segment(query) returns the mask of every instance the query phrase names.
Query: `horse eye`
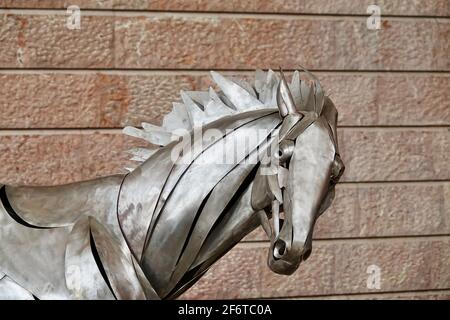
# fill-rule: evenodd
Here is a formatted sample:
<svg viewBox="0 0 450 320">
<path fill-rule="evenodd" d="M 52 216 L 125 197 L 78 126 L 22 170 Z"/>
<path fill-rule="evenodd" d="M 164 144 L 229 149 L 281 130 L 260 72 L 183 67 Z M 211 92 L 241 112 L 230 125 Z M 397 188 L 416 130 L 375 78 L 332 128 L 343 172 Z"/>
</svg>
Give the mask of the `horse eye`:
<svg viewBox="0 0 450 320">
<path fill-rule="evenodd" d="M 280 143 L 278 153 L 278 158 L 281 163 L 283 163 L 285 162 L 292 157 L 293 152 L 294 148 L 295 145 L 293 141 L 289 140 L 285 140 Z"/>
<path fill-rule="evenodd" d="M 342 160 L 338 154 L 336 154 L 332 166 L 331 179 L 333 182 L 337 182 L 339 180 L 343 173 L 345 169 L 345 166 Z"/>
</svg>

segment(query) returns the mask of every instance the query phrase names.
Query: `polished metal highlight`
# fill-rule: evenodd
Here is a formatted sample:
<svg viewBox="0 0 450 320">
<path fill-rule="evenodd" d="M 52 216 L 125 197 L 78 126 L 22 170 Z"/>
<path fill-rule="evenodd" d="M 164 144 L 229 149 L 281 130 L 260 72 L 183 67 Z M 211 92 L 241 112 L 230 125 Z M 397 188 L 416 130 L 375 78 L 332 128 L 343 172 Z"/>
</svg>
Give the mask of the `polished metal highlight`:
<svg viewBox="0 0 450 320">
<path fill-rule="evenodd" d="M 344 170 L 337 143 L 337 111 L 330 98 L 325 95 L 319 81 L 309 71 L 295 72 L 289 85 L 282 73 L 257 70 L 254 86 L 240 79 L 225 77 L 215 72 L 210 72 L 219 90 L 181 92 L 182 103 L 174 103 L 172 111 L 164 117 L 162 128 L 143 122 L 142 128 L 126 127 L 123 133 L 142 139 L 158 148 L 132 148 L 128 173 L 55 187 L 32 187 L 0 186 L 0 299 L 175 299 L 190 287 L 221 257 L 256 227 L 262 226 L 270 241 L 267 261 L 270 269 L 279 274 L 292 274 L 311 253 L 313 229 L 317 219 L 332 203 L 335 186 Z"/>
</svg>

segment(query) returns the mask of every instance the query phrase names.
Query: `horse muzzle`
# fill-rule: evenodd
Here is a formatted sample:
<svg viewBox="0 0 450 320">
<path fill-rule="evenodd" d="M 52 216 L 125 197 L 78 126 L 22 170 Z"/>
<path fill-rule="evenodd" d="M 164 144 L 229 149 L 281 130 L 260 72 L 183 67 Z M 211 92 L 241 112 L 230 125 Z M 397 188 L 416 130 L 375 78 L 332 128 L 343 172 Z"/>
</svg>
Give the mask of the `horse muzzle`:
<svg viewBox="0 0 450 320">
<path fill-rule="evenodd" d="M 305 241 L 298 241 L 290 239 L 286 239 L 281 236 L 271 241 L 268 257 L 268 265 L 271 270 L 276 273 L 286 275 L 290 275 L 296 271 L 301 263 L 303 261 L 307 260 L 311 253 L 312 249 L 311 241 L 309 236 Z"/>
</svg>

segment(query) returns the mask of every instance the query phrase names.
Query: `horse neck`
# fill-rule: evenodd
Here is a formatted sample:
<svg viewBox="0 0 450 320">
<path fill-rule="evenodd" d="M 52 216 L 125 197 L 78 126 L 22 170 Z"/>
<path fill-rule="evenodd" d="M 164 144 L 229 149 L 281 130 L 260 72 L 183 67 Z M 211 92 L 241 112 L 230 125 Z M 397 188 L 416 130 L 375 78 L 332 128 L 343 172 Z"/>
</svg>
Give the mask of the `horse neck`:
<svg viewBox="0 0 450 320">
<path fill-rule="evenodd" d="M 124 232 L 136 256 L 140 257 L 144 268 L 159 291 L 166 295 L 167 287 L 178 286 L 171 281 L 183 281 L 195 279 L 202 270 L 208 267 L 225 253 L 243 237 L 258 225 L 250 205 L 251 175 L 259 162 L 238 162 L 234 164 L 216 164 L 220 143 L 225 144 L 225 136 L 207 147 L 191 164 L 174 164 L 170 156 L 175 145 L 164 147 L 133 172 L 124 180 L 119 203 L 119 219 L 129 221 L 129 232 Z M 268 129 L 269 134 L 280 122 L 278 115 L 267 111 L 258 113 L 227 118 L 227 122 L 214 124 L 213 128 L 234 129 L 227 137 L 244 139 L 251 134 L 253 129 Z M 256 157 L 258 148 L 268 137 L 263 135 L 260 140 L 254 141 L 250 151 L 255 151 Z M 163 276 L 170 270 L 175 270 L 180 265 L 184 265 L 175 277 L 171 275 Z M 213 165 L 198 165 L 202 157 L 213 162 Z M 167 255 L 161 256 L 160 252 L 171 252 Z"/>
<path fill-rule="evenodd" d="M 175 289 L 165 298 L 172 299 L 177 298 L 197 282 L 206 272 L 210 267 L 227 253 L 244 238 L 253 231 L 260 226 L 260 220 L 258 216 L 251 207 L 250 198 L 251 198 L 252 182 L 240 195 L 236 201 L 235 205 L 227 213 L 219 224 L 211 232 L 205 241 L 190 269 L 185 274 Z"/>
</svg>

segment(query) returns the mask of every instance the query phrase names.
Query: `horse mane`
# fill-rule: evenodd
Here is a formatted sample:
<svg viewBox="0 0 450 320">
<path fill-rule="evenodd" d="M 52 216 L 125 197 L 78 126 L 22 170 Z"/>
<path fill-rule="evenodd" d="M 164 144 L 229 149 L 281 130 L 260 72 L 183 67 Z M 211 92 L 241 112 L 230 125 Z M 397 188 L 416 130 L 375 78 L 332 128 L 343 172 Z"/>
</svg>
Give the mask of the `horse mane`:
<svg viewBox="0 0 450 320">
<path fill-rule="evenodd" d="M 180 91 L 182 102 L 174 102 L 172 111 L 163 117 L 162 126 L 158 126 L 148 123 L 142 123 L 142 129 L 131 126 L 124 127 L 123 134 L 142 139 L 162 148 L 171 142 L 172 137 L 179 136 L 179 130 L 191 131 L 204 126 L 219 119 L 233 115 L 254 110 L 277 108 L 277 91 L 281 78 L 272 70 L 265 71 L 256 70 L 253 86 L 243 79 L 232 77 L 225 77 L 217 72 L 211 71 L 212 78 L 220 90 L 216 92 L 211 86 L 208 91 Z M 324 93 L 319 81 L 309 72 L 303 68 L 304 73 L 310 76 L 315 81 L 301 80 L 299 71 L 294 71 L 289 87 L 296 106 L 299 111 L 312 111 L 320 115 L 324 101 Z M 138 165 L 146 160 L 159 149 L 139 147 L 127 151 L 133 156 L 129 159 Z M 135 168 L 126 168 L 129 172 Z"/>
</svg>

